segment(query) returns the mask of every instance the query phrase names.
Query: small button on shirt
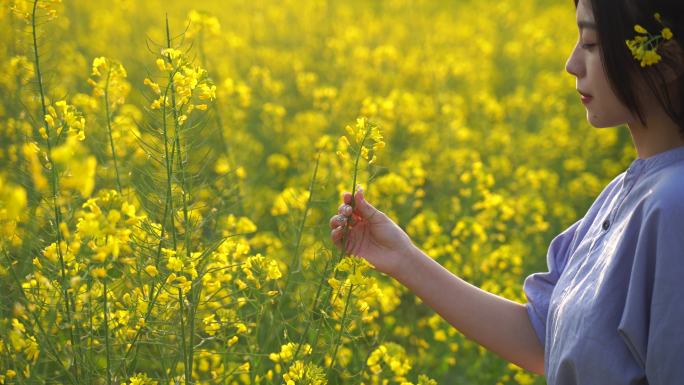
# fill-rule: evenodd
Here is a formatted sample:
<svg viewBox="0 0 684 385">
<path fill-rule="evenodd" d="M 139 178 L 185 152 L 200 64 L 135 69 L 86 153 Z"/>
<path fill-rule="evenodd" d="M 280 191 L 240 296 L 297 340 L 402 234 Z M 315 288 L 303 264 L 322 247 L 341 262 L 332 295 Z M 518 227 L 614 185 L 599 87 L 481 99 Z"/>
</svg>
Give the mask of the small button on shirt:
<svg viewBox="0 0 684 385">
<path fill-rule="evenodd" d="M 610 182 L 583 217 L 552 240 L 547 253 L 548 271 L 532 274 L 525 279 L 523 288 L 528 300 L 525 305 L 533 327 L 545 350 L 545 373 L 548 385 L 651 385 L 684 384 L 684 147 L 678 147 L 647 158 L 633 160 L 628 169 Z"/>
<path fill-rule="evenodd" d="M 602 226 L 604 230 L 608 230 L 608 229 L 610 225 L 609 219 L 608 221 L 607 219 L 603 222 L 603 225 Z"/>
</svg>

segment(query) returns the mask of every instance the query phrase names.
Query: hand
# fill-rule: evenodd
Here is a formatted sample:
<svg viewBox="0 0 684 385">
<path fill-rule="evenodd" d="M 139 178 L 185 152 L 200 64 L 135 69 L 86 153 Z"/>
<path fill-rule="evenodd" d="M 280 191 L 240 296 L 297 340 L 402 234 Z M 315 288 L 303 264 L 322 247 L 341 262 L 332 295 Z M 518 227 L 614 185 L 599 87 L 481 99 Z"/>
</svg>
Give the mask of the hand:
<svg viewBox="0 0 684 385">
<path fill-rule="evenodd" d="M 331 238 L 338 248 L 342 249 L 342 241 L 345 240 L 347 253 L 364 258 L 373 265 L 375 269 L 392 276 L 398 272 L 409 254 L 415 247 L 406 233 L 386 215 L 374 207 L 364 199 L 363 191 L 359 188 L 354 197 L 354 207 L 351 206 L 352 196 L 348 191 L 343 194 L 343 204 L 339 207 L 338 214 L 331 217 L 330 221 L 331 233 Z"/>
</svg>

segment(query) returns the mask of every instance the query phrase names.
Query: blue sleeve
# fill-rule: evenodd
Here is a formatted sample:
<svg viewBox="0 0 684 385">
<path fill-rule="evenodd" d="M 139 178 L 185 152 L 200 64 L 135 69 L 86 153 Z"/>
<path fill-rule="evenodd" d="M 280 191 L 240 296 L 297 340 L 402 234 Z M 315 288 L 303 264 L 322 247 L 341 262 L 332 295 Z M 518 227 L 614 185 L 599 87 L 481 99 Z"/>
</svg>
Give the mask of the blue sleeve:
<svg viewBox="0 0 684 385">
<path fill-rule="evenodd" d="M 542 345 L 545 345 L 545 336 L 550 297 L 555 286 L 566 264 L 571 245 L 577 229 L 581 221 L 579 220 L 553 239 L 549 247 L 547 254 L 547 258 L 548 272 L 533 273 L 524 280 L 523 289 L 528 301 L 525 305 L 533 327 Z"/>
<path fill-rule="evenodd" d="M 684 376 L 684 206 L 683 196 L 675 196 L 665 208 L 658 207 L 648 212 L 644 217 L 638 238 L 628 292 L 618 331 L 635 359 L 645 372 L 649 385 L 660 385 L 682 383 Z"/>
</svg>

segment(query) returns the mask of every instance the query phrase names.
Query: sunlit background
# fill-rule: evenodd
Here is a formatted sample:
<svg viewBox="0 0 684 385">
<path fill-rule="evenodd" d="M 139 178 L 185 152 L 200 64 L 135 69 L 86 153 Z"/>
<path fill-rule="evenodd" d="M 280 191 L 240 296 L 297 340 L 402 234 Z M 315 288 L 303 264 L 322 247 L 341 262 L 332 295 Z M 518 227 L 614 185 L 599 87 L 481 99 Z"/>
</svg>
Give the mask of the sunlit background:
<svg viewBox="0 0 684 385">
<path fill-rule="evenodd" d="M 546 251 L 552 238 L 578 219 L 609 180 L 624 170 L 635 155 L 626 128 L 592 129 L 564 64 L 577 38 L 573 2 L 544 0 L 374 1 L 43 1 L 1 0 L 0 19 L 0 384 L 544 384 L 544 379 L 508 363 L 471 342 L 397 282 L 352 257 L 343 257 L 329 242 L 328 218 L 337 212 L 341 194 L 360 182 L 369 201 L 396 220 L 425 252 L 468 282 L 515 301 L 526 302 L 521 284 L 529 273 L 546 270 Z M 359 117 L 377 125 L 386 146 L 369 150 L 373 163 L 357 156 L 360 149 L 340 139 Z"/>
</svg>

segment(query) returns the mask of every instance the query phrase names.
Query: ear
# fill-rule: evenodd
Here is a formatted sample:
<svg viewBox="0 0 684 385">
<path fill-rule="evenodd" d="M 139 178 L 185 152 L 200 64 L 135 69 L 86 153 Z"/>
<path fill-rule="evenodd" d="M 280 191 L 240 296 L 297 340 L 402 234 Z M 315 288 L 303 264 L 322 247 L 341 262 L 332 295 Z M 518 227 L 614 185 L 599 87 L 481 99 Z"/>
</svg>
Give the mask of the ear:
<svg viewBox="0 0 684 385">
<path fill-rule="evenodd" d="M 669 40 L 661 45 L 662 49 L 661 54 L 663 57 L 662 65 L 660 68 L 666 84 L 672 83 L 678 80 L 684 73 L 684 50 L 678 41 L 674 40 Z"/>
</svg>

